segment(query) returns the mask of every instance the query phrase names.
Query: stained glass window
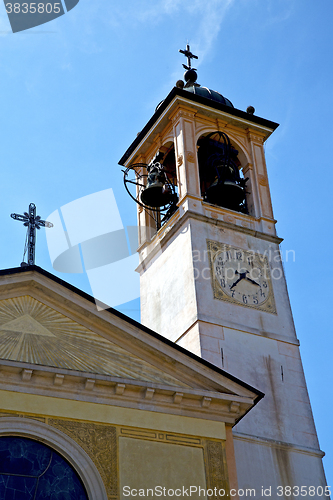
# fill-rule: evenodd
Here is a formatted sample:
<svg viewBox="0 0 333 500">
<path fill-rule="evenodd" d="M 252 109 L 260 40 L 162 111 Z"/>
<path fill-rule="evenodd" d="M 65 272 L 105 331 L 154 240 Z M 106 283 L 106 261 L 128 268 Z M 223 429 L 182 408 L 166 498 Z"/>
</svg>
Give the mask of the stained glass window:
<svg viewBox="0 0 333 500">
<path fill-rule="evenodd" d="M 46 445 L 28 438 L 4 436 L 0 438 L 0 500 L 89 500 L 83 485 L 74 468 L 58 453 Z"/>
</svg>

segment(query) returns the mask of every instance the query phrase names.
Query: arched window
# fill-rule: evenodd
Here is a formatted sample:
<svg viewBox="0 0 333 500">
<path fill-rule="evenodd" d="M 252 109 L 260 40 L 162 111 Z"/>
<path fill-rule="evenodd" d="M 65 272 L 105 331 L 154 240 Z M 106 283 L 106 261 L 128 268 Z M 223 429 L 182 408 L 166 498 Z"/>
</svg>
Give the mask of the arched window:
<svg viewBox="0 0 333 500">
<path fill-rule="evenodd" d="M 246 196 L 246 183 L 248 179 L 244 179 L 241 169 L 241 163 L 238 157 L 238 150 L 234 147 L 229 138 L 224 132 L 216 131 L 200 137 L 197 144 L 198 148 L 198 157 L 201 191 L 204 201 L 232 210 L 248 214 L 248 210 Z"/>
<path fill-rule="evenodd" d="M 18 436 L 2 436 L 0 440 L 0 499 L 21 500 L 89 500 L 83 484 L 73 467 L 57 452 L 48 446 L 42 443 L 29 438 Z"/>
</svg>

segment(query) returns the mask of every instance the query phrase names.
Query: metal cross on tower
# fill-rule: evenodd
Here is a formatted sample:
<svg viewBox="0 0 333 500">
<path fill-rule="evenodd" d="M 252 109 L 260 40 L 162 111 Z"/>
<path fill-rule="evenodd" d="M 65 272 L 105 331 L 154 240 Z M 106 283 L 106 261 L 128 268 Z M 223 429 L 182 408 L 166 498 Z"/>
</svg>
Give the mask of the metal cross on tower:
<svg viewBox="0 0 333 500">
<path fill-rule="evenodd" d="M 40 216 L 36 216 L 36 208 L 35 204 L 31 203 L 29 205 L 29 213 L 26 212 L 22 215 L 14 213 L 10 215 L 14 219 L 23 222 L 23 225 L 27 227 L 27 237 L 24 251 L 23 260 L 26 252 L 28 249 L 28 264 L 24 262 L 21 263 L 21 266 L 27 265 L 35 265 L 35 253 L 36 233 L 36 229 L 40 229 L 41 226 L 50 228 L 53 227 L 53 223 L 43 220 L 42 221 Z"/>
<path fill-rule="evenodd" d="M 184 69 L 188 70 L 192 69 L 195 70 L 195 68 L 191 68 L 191 59 L 198 59 L 198 56 L 195 55 L 191 53 L 189 44 L 186 45 L 186 50 L 181 50 L 180 48 L 179 52 L 184 54 L 187 58 L 187 65 L 183 64 Z"/>
</svg>

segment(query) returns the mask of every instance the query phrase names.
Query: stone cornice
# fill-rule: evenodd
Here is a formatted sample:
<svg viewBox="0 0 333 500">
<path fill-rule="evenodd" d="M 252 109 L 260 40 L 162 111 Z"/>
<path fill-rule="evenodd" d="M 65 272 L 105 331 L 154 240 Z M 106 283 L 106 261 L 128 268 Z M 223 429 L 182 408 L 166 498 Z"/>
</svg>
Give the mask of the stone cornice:
<svg viewBox="0 0 333 500">
<path fill-rule="evenodd" d="M 222 327 L 227 328 L 241 332 L 245 332 L 244 325 L 233 321 L 229 321 L 225 318 L 222 320 L 218 318 L 201 314 L 199 314 L 198 317 L 193 318 L 193 320 L 186 329 L 184 333 L 177 339 L 174 341 L 177 343 L 198 323 L 206 323 L 210 325 L 218 325 Z M 289 344 L 299 346 L 300 344 L 299 340 L 295 336 L 295 338 L 288 337 L 287 335 L 278 334 L 266 330 L 263 334 L 262 330 L 248 326 L 246 328 L 246 333 L 255 335 L 263 337 L 269 339 L 275 340 Z"/>
<path fill-rule="evenodd" d="M 254 398 L 229 394 L 183 388 L 140 381 L 63 369 L 5 360 L 0 360 L 0 390 L 13 391 L 17 392 L 100 404 L 130 408 L 225 422 L 233 425 L 238 421 L 250 410 L 254 403 Z"/>
<path fill-rule="evenodd" d="M 257 444 L 265 446 L 286 450 L 293 452 L 305 454 L 321 458 L 325 457 L 325 453 L 319 449 L 311 448 L 297 445 L 293 443 L 289 443 L 281 441 L 278 441 L 271 439 L 259 436 L 254 436 L 239 432 L 233 430 L 233 435 L 235 440 L 239 440 Z"/>
<path fill-rule="evenodd" d="M 180 226 L 185 224 L 189 219 L 194 219 L 223 228 L 229 229 L 256 237 L 279 245 L 283 240 L 282 238 L 255 230 L 250 228 L 241 226 L 237 224 L 217 219 L 215 219 L 203 214 L 189 210 L 187 210 L 177 218 L 173 216 L 161 229 L 153 239 L 149 243 L 145 243 L 137 250 L 141 252 L 152 244 L 153 247 L 155 238 L 160 238 L 160 243 L 162 247 L 166 245 L 169 240 L 173 237 L 180 227 Z M 137 269 L 140 273 L 160 251 L 160 247 L 155 244 L 155 249 L 150 250 L 148 256 L 144 259 L 142 259 Z M 272 220 L 267 218 L 264 220 Z M 213 207 L 214 210 L 217 207 Z"/>
<path fill-rule="evenodd" d="M 124 166 L 129 164 L 142 148 L 148 145 L 151 134 L 160 133 L 166 126 L 169 120 L 169 116 L 178 105 L 186 107 L 189 112 L 196 112 L 200 110 L 200 113 L 214 119 L 221 119 L 226 122 L 232 124 L 237 124 L 238 127 L 246 130 L 250 129 L 252 133 L 262 135 L 264 140 L 277 128 L 278 124 L 270 121 L 234 108 L 229 107 L 217 102 L 191 93 L 185 90 L 174 87 L 164 101 L 158 107 L 153 115 L 123 156 L 118 163 Z"/>
</svg>

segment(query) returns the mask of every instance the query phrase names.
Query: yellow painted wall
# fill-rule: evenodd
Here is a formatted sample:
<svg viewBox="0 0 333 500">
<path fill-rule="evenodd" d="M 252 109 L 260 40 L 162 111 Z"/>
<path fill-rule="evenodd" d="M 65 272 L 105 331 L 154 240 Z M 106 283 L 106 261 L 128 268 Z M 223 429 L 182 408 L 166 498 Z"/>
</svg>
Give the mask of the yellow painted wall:
<svg viewBox="0 0 333 500">
<path fill-rule="evenodd" d="M 59 398 L 7 391 L 0 391 L 0 406 L 2 410 L 26 413 L 43 416 L 49 416 L 89 421 L 100 423 L 138 427 L 146 429 L 157 429 L 166 432 L 171 432 L 224 440 L 226 439 L 225 426 L 224 422 L 219 422 L 143 410 L 134 409 L 89 402 L 77 401 Z"/>
<path fill-rule="evenodd" d="M 166 494 L 169 489 L 175 492 L 175 496 L 185 496 L 182 489 L 186 489 L 190 494 L 190 488 L 193 488 L 191 498 L 195 500 L 199 499 L 199 494 L 193 489 L 201 487 L 206 492 L 204 457 L 202 448 L 128 438 L 120 437 L 119 444 L 120 498 L 124 500 L 131 494 L 139 497 L 140 491 L 147 496 L 157 496 L 161 490 L 163 496 L 174 496 Z M 207 498 L 202 491 L 200 498 Z"/>
</svg>

